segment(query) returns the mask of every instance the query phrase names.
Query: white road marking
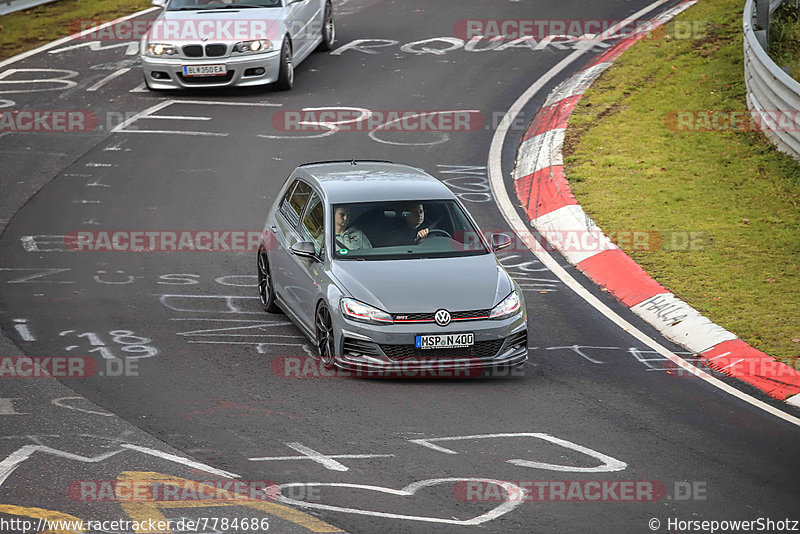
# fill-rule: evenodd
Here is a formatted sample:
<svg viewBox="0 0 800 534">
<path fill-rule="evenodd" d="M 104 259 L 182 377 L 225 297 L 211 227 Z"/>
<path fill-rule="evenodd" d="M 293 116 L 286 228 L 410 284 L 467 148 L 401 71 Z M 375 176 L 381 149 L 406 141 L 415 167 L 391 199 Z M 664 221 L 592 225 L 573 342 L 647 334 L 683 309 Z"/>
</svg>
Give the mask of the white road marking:
<svg viewBox="0 0 800 534">
<path fill-rule="evenodd" d="M 582 286 L 537 242 L 528 240 L 526 244 L 542 263 L 579 296 L 621 329 L 674 363 L 679 367 L 737 398 L 796 426 L 800 426 L 800 419 L 749 395 L 725 383 L 694 366 L 642 332 L 620 316 Z M 522 221 L 508 195 L 503 178 L 502 169 L 502 148 L 511 126 L 526 105 L 556 76 L 582 55 L 585 50 L 577 49 L 540 78 L 524 92 L 510 108 L 501 121 L 492 140 L 488 161 L 490 182 L 498 207 L 506 220 L 518 235 L 526 235 L 530 233 L 528 226 Z M 658 0 L 627 19 L 633 20 L 664 4 L 667 0 Z"/>
<path fill-rule="evenodd" d="M 214 468 L 206 464 L 168 453 L 145 447 L 124 443 L 121 447 L 132 450 L 167 460 L 209 473 L 225 477 L 236 478 L 240 478 L 240 476 L 234 473 Z"/>
<path fill-rule="evenodd" d="M 290 443 L 285 443 L 285 445 L 303 454 L 302 456 L 257 457 L 248 458 L 252 461 L 301 460 L 310 460 L 318 463 L 330 470 L 343 472 L 350 470 L 335 459 L 358 459 L 375 458 L 394 457 L 394 454 L 353 454 L 327 455 L 323 454 L 297 442 Z"/>
<path fill-rule="evenodd" d="M 436 445 L 432 442 L 473 440 L 507 438 L 522 438 L 527 437 L 539 439 L 582 453 L 601 461 L 602 465 L 594 467 L 578 467 L 544 463 L 520 459 L 510 459 L 505 462 L 519 466 L 565 472 L 611 472 L 623 470 L 627 467 L 626 463 L 589 448 L 543 433 L 500 433 L 498 434 L 488 434 L 464 436 L 412 439 L 407 441 L 447 454 L 455 455 L 459 453 L 451 449 Z"/>
<path fill-rule="evenodd" d="M 36 339 L 31 332 L 27 324 L 28 320 L 23 318 L 17 318 L 12 321 L 15 323 L 14 328 L 20 336 L 23 341 L 36 341 Z"/>
<path fill-rule="evenodd" d="M 205 121 L 212 120 L 212 117 L 198 116 L 179 116 L 175 115 L 171 116 L 167 115 L 151 115 L 146 118 L 151 119 L 179 120 L 192 120 Z"/>
<path fill-rule="evenodd" d="M 63 69 L 10 69 L 0 73 L 0 85 L 9 84 L 17 85 L 28 84 L 56 84 L 55 87 L 35 89 L 0 90 L 0 94 L 25 93 L 65 90 L 76 86 L 78 83 L 70 79 L 76 77 L 80 74 L 76 71 Z M 20 73 L 45 72 L 60 72 L 62 77 L 46 78 L 4 80 L 8 77 L 19 72 Z"/>
<path fill-rule="evenodd" d="M 139 42 L 135 41 L 113 44 L 106 44 L 102 41 L 98 40 L 94 40 L 64 47 L 47 52 L 50 54 L 57 54 L 68 51 L 84 48 L 86 48 L 94 52 L 111 50 L 125 47 L 125 55 L 136 55 L 139 48 Z"/>
<path fill-rule="evenodd" d="M 100 463 L 126 450 L 133 450 L 145 454 L 163 459 L 212 474 L 232 478 L 240 478 L 239 475 L 214 468 L 205 464 L 175 455 L 150 448 L 126 443 L 122 443 L 119 449 L 94 456 L 88 457 L 40 445 L 26 445 L 10 454 L 0 462 L 0 487 L 4 483 L 8 476 L 35 453 L 40 452 L 61 458 L 86 463 Z"/>
<path fill-rule="evenodd" d="M 52 281 L 48 280 L 44 281 L 38 280 L 31 282 L 35 279 L 72 270 L 68 268 L 0 268 L 0 271 L 39 271 L 38 273 L 24 276 L 7 281 L 8 284 L 25 283 L 46 283 L 69 284 L 76 283 L 72 281 Z"/>
<path fill-rule="evenodd" d="M 600 361 L 593 358 L 584 353 L 581 349 L 598 349 L 615 350 L 619 350 L 619 347 L 603 347 L 587 346 L 571 345 L 573 346 L 547 347 L 546 346 L 545 350 L 552 350 L 569 349 L 589 361 L 596 364 L 604 364 L 605 362 Z"/>
<path fill-rule="evenodd" d="M 478 525 L 495 519 L 507 513 L 523 503 L 522 499 L 507 500 L 491 510 L 479 516 L 466 520 L 451 519 L 421 516 L 416 516 L 335 506 L 296 500 L 280 495 L 277 500 L 285 504 L 317 509 L 395 519 L 399 519 L 464 526 Z M 460 482 L 478 482 L 495 484 L 503 488 L 510 495 L 522 495 L 524 490 L 510 482 L 500 481 L 492 479 L 472 478 L 440 478 L 417 481 L 401 489 L 396 489 L 370 485 L 337 483 L 293 483 L 281 484 L 279 488 L 302 487 L 334 487 L 369 490 L 391 495 L 408 497 L 413 495 L 421 489 L 441 484 L 454 484 Z"/>
<path fill-rule="evenodd" d="M 13 398 L 0 398 L 0 415 L 4 416 L 7 415 L 29 415 L 29 413 L 21 413 L 16 411 L 13 402 L 13 401 L 21 398 L 15 397 Z"/>
<path fill-rule="evenodd" d="M 107 83 L 131 70 L 130 68 L 126 67 L 127 68 L 122 68 L 110 74 L 85 90 L 88 92 L 93 92 L 95 91 Z"/>
<path fill-rule="evenodd" d="M 92 32 L 96 32 L 124 21 L 161 9 L 157 7 L 151 7 L 146 9 L 121 18 L 116 19 L 100 25 L 46 44 L 42 46 L 14 56 L 0 62 L 0 68 L 19 61 L 34 55 L 51 49 L 86 35 Z"/>
<path fill-rule="evenodd" d="M 87 400 L 83 397 L 77 396 L 69 396 L 67 397 L 62 397 L 50 400 L 52 404 L 59 407 L 82 412 L 101 416 L 112 417 L 116 415 L 109 412 L 101 412 L 93 410 L 72 406 L 65 401 L 74 400 Z"/>
</svg>

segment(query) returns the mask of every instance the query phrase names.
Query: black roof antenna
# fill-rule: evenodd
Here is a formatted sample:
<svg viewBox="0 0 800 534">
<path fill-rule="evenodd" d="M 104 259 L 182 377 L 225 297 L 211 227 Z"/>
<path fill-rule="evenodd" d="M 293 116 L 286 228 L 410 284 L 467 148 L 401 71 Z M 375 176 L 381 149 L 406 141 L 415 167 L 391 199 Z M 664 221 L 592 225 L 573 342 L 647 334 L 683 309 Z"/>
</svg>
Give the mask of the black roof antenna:
<svg viewBox="0 0 800 534">
<path fill-rule="evenodd" d="M 356 160 L 353 156 L 352 162 L 351 160 L 351 165 L 357 165 Z"/>
</svg>

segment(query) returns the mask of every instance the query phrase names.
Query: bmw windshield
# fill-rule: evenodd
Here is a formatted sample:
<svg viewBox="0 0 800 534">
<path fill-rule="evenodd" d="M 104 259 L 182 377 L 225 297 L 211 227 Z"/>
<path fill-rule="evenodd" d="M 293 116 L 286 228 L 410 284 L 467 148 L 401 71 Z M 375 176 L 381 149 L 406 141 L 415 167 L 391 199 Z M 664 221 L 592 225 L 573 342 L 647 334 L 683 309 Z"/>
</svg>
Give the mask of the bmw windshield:
<svg viewBox="0 0 800 534">
<path fill-rule="evenodd" d="M 381 202 L 339 204 L 333 205 L 332 237 L 335 260 L 373 260 L 435 258 L 485 254 L 490 253 L 479 233 L 458 203 L 452 200 L 427 200 L 423 201 Z"/>
</svg>

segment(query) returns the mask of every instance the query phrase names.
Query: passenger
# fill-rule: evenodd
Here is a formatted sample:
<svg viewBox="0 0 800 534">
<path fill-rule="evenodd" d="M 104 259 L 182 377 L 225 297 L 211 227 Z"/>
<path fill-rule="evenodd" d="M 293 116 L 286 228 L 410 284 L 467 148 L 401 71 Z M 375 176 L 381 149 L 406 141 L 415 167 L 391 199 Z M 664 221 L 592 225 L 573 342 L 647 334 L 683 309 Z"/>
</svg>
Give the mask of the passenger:
<svg viewBox="0 0 800 534">
<path fill-rule="evenodd" d="M 357 228 L 349 226 L 350 208 L 346 206 L 340 206 L 335 209 L 334 219 L 335 225 L 335 237 L 338 245 L 350 250 L 355 250 L 368 248 L 372 248 L 372 244 L 364 232 Z"/>
</svg>

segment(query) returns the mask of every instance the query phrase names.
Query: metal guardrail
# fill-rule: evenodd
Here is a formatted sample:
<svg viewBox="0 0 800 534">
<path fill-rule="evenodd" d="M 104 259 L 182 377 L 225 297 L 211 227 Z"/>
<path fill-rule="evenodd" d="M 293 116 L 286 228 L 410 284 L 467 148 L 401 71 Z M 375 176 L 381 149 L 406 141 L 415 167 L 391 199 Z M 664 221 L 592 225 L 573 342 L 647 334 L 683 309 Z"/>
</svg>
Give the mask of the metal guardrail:
<svg viewBox="0 0 800 534">
<path fill-rule="evenodd" d="M 0 3 L 0 16 L 3 15 L 18 11 L 32 8 L 39 5 L 52 2 L 57 0 L 2 0 Z"/>
<path fill-rule="evenodd" d="M 800 107 L 800 82 L 792 78 L 772 61 L 767 52 L 769 28 L 771 13 L 788 0 L 747 0 L 744 10 L 743 22 L 744 34 L 744 71 L 747 90 L 746 98 L 749 109 L 761 126 L 764 133 L 777 148 L 800 161 L 800 132 L 797 127 L 783 128 L 776 124 L 775 118 L 795 117 Z"/>
</svg>

